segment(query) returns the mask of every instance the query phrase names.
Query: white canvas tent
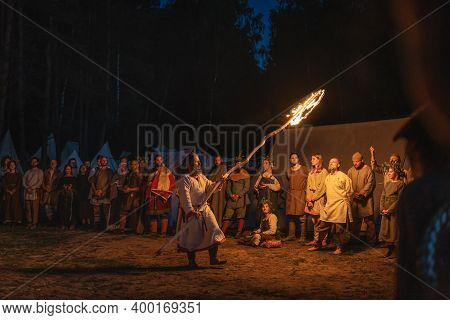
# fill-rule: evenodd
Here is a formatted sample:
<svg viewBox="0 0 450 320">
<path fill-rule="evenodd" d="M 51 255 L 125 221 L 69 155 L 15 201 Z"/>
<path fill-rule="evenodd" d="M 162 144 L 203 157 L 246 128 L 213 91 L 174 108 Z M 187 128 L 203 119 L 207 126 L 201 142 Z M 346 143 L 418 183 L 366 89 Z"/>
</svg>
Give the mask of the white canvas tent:
<svg viewBox="0 0 450 320">
<path fill-rule="evenodd" d="M 18 166 L 18 171 L 22 173 L 23 173 L 22 167 L 15 149 L 11 134 L 9 130 L 8 130 L 3 137 L 0 143 L 0 159 L 1 159 L 5 156 L 9 156 L 13 159 L 17 161 Z"/>
<path fill-rule="evenodd" d="M 47 145 L 47 155 L 50 160 L 56 160 L 56 142 L 53 134 L 52 133 L 48 136 Z M 42 155 L 42 145 L 33 155 L 33 157 L 37 157 L 37 158 L 41 159 Z"/>
<path fill-rule="evenodd" d="M 91 162 L 91 168 L 96 168 L 97 166 L 97 157 L 100 155 L 106 156 L 108 160 L 108 165 L 112 170 L 116 171 L 117 169 L 117 164 L 112 155 L 110 149 L 109 143 L 107 141 L 97 153 L 94 157 Z"/>
</svg>

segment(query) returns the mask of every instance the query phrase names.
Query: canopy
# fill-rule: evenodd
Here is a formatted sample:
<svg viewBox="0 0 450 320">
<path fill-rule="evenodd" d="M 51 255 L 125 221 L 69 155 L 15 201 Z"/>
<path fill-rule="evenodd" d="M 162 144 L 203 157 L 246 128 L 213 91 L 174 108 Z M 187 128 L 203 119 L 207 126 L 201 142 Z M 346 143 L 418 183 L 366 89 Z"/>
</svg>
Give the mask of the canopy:
<svg viewBox="0 0 450 320">
<path fill-rule="evenodd" d="M 56 160 L 56 142 L 53 134 L 52 133 L 48 136 L 47 145 L 47 155 L 50 160 Z M 42 145 L 33 155 L 32 157 L 37 157 L 37 158 L 41 159 L 42 155 Z"/>
<path fill-rule="evenodd" d="M 18 166 L 17 167 L 19 172 L 23 172 L 20 162 L 20 161 L 16 152 L 12 138 L 10 131 L 8 130 L 5 134 L 3 138 L 0 143 L 0 159 L 1 159 L 5 156 L 9 156 L 13 159 L 17 161 Z"/>
</svg>

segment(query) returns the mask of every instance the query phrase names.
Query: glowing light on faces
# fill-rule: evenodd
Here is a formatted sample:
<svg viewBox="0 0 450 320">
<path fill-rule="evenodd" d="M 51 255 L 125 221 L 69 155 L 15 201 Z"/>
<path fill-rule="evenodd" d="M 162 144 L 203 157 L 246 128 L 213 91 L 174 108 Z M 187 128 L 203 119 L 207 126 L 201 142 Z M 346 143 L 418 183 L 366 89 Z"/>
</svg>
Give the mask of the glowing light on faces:
<svg viewBox="0 0 450 320">
<path fill-rule="evenodd" d="M 286 116 L 291 118 L 290 125 L 291 126 L 297 125 L 310 114 L 315 107 L 320 103 L 324 95 L 325 91 L 322 89 L 311 93 L 309 97 L 305 101 L 301 102 L 291 110 L 291 112 Z"/>
</svg>

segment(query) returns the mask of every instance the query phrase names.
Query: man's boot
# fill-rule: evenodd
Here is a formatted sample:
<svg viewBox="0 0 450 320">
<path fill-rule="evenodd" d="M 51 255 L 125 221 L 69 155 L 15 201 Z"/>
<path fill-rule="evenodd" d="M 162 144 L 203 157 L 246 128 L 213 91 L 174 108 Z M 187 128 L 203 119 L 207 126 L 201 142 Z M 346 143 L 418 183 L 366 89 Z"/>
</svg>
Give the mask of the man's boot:
<svg viewBox="0 0 450 320">
<path fill-rule="evenodd" d="M 162 219 L 161 222 L 161 237 L 166 237 L 167 233 L 168 225 L 168 219 Z"/>
<path fill-rule="evenodd" d="M 307 241 L 306 235 L 307 233 L 307 215 L 305 215 L 300 217 L 300 227 L 301 233 L 300 238 L 298 242 L 301 244 L 305 244 Z"/>
<path fill-rule="evenodd" d="M 367 240 L 370 245 L 373 246 L 376 244 L 375 226 L 374 222 L 372 221 L 367 221 Z"/>
<path fill-rule="evenodd" d="M 158 224 L 158 220 L 154 219 L 151 219 L 149 225 L 150 223 L 150 234 L 154 236 L 158 235 L 157 234 Z"/>
<path fill-rule="evenodd" d="M 213 265 L 217 265 L 224 264 L 228 261 L 225 260 L 221 260 L 217 258 L 218 249 L 218 245 L 216 245 L 212 247 L 208 250 L 209 252 L 210 260 L 210 264 Z"/>
<path fill-rule="evenodd" d="M 295 221 L 289 221 L 288 226 L 288 236 L 282 239 L 282 241 L 286 242 L 287 241 L 294 241 L 295 239 L 295 234 L 296 226 Z"/>
<path fill-rule="evenodd" d="M 236 239 L 240 239 L 242 235 L 242 233 L 245 223 L 245 219 L 238 219 L 238 228 L 237 232 L 235 236 Z"/>
<path fill-rule="evenodd" d="M 189 263 L 188 266 L 190 268 L 198 268 L 198 266 L 195 260 L 195 252 L 188 252 L 187 255 Z"/>
<path fill-rule="evenodd" d="M 393 245 L 393 249 L 392 254 L 387 258 L 390 259 L 397 259 L 398 255 L 398 247 L 395 245 Z"/>
</svg>

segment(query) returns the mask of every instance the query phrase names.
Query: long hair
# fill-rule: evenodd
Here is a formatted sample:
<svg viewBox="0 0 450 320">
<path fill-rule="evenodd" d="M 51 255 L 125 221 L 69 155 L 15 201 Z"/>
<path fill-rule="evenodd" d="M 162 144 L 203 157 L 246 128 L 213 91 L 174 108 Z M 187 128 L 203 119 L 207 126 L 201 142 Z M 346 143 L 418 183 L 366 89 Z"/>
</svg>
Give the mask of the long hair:
<svg viewBox="0 0 450 320">
<path fill-rule="evenodd" d="M 312 157 L 314 157 L 318 159 L 319 161 L 317 165 L 317 167 L 312 166 L 311 169 L 311 173 L 318 172 L 316 173 L 320 173 L 323 169 L 323 157 L 322 155 L 317 153 L 318 154 L 313 154 Z"/>
<path fill-rule="evenodd" d="M 11 159 L 8 163 L 7 169 L 10 170 L 10 167 L 13 162 L 15 165 L 15 170 L 17 173 L 17 162 L 13 159 Z"/>
<path fill-rule="evenodd" d="M 70 175 L 73 176 L 73 169 L 70 164 L 66 164 L 64 167 L 63 176 L 66 176 L 66 169 L 69 168 L 70 168 Z"/>
</svg>

